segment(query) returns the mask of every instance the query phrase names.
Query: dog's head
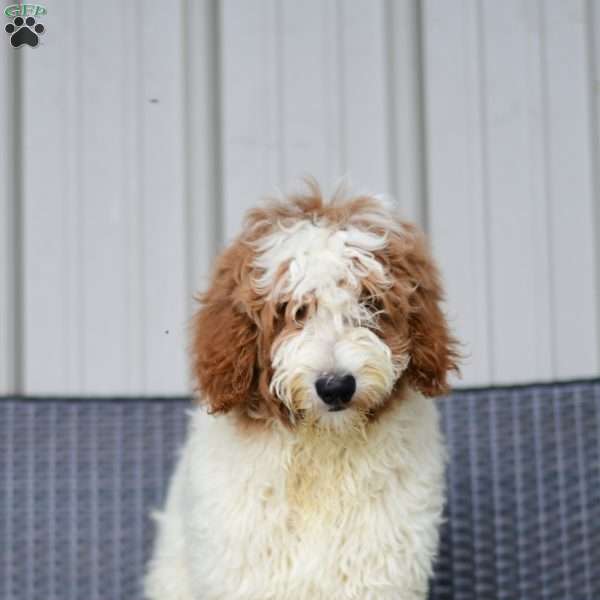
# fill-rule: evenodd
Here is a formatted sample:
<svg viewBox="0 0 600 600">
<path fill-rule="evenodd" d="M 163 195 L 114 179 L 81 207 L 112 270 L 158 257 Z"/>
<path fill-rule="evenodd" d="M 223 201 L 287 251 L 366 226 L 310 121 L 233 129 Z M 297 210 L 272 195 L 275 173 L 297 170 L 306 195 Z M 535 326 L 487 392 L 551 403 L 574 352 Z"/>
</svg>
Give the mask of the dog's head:
<svg viewBox="0 0 600 600">
<path fill-rule="evenodd" d="M 439 305 L 442 298 L 441 283 L 422 234 L 412 225 L 401 222 L 383 202 L 373 197 L 335 198 L 329 203 L 324 202 L 315 186 L 307 195 L 274 202 L 248 213 L 244 231 L 219 258 L 210 290 L 200 297 L 201 306 L 194 319 L 192 346 L 193 370 L 204 401 L 213 413 L 233 412 L 252 421 L 277 419 L 289 425 L 304 419 L 338 429 L 377 414 L 388 403 L 401 400 L 398 391 L 406 384 L 431 397 L 448 391 L 447 375 L 457 368 L 457 347 Z"/>
</svg>

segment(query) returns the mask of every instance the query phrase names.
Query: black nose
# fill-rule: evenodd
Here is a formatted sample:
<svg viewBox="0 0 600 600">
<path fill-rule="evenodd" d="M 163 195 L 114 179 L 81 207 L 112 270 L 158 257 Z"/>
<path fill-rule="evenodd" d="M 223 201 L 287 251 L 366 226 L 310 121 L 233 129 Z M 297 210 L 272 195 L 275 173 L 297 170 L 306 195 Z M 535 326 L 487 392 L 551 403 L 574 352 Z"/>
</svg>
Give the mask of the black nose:
<svg viewBox="0 0 600 600">
<path fill-rule="evenodd" d="M 356 390 L 356 380 L 351 374 L 340 376 L 341 375 L 328 374 L 317 379 L 315 385 L 317 393 L 322 400 L 327 404 L 331 406 L 330 410 L 342 410 L 351 399 Z"/>
</svg>

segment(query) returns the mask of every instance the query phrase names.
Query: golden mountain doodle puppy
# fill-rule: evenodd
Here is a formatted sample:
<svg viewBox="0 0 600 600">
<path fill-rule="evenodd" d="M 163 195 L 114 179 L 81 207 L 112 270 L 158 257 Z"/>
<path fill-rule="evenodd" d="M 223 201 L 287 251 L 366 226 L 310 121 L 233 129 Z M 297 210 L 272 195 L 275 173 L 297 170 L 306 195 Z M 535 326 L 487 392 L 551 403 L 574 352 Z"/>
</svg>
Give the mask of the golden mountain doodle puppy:
<svg viewBox="0 0 600 600">
<path fill-rule="evenodd" d="M 199 392 L 186 442 L 173 477 L 164 511 L 157 516 L 158 534 L 145 582 L 146 598 L 153 600 L 418 600 L 426 598 L 444 502 L 444 450 L 433 397 L 448 392 L 447 374 L 457 370 L 458 351 L 440 306 L 443 295 L 438 274 L 423 236 L 414 226 L 400 221 L 387 203 L 373 196 L 348 197 L 339 192 L 327 203 L 313 183 L 305 195 L 270 202 L 248 213 L 243 231 L 218 259 L 210 288 L 199 299 L 200 305 L 192 323 L 192 365 Z"/>
</svg>

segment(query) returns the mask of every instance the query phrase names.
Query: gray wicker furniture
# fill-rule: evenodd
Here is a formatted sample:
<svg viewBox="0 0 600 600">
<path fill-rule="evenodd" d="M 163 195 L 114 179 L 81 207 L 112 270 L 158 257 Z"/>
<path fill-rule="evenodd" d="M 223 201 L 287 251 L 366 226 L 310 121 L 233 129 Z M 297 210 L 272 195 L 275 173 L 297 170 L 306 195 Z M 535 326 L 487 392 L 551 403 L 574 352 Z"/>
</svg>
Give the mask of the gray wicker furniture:
<svg viewBox="0 0 600 600">
<path fill-rule="evenodd" d="M 600 600 L 600 382 L 574 383 L 458 392 L 439 402 L 451 455 L 448 483 L 449 499 L 439 558 L 431 595 L 434 600 L 507 599 Z M 162 501 L 168 476 L 185 431 L 186 399 L 102 400 L 0 398 L 0 599 L 9 600 L 134 600 L 140 597 L 139 581 L 154 533 L 147 514 Z"/>
</svg>

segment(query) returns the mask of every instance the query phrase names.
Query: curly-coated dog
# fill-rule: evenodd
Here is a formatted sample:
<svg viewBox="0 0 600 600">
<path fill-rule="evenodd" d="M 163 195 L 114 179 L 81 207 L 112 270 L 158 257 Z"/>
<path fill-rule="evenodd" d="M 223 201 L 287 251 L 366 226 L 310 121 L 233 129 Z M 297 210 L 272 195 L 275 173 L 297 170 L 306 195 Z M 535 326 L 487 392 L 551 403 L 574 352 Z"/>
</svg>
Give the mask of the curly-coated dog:
<svg viewBox="0 0 600 600">
<path fill-rule="evenodd" d="M 186 442 L 173 477 L 164 511 L 158 515 L 158 537 L 145 582 L 147 597 L 153 600 L 410 600 L 425 598 L 436 552 L 444 498 L 444 450 L 433 397 L 448 392 L 447 374 L 457 370 L 458 350 L 440 306 L 443 296 L 439 276 L 421 232 L 398 219 L 391 207 L 378 197 L 337 195 L 327 203 L 315 184 L 303 195 L 272 201 L 248 213 L 243 231 L 218 259 L 211 286 L 200 298 L 200 307 L 192 323 L 192 366 L 199 390 L 199 405 L 194 409 Z"/>
</svg>

